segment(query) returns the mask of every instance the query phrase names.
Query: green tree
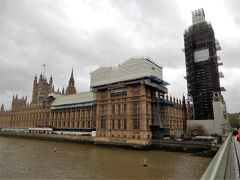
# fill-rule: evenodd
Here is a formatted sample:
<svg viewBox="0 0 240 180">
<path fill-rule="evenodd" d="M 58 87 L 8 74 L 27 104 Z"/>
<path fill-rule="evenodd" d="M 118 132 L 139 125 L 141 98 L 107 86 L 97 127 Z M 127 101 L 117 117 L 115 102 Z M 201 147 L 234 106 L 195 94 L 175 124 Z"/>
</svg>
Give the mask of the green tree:
<svg viewBox="0 0 240 180">
<path fill-rule="evenodd" d="M 228 117 L 229 117 L 229 121 L 231 125 L 231 127 L 235 128 L 239 128 L 240 126 L 240 118 L 239 114 L 229 114 Z"/>
<path fill-rule="evenodd" d="M 187 131 L 187 134 L 192 137 L 192 136 L 196 136 L 200 135 L 201 136 L 206 135 L 206 132 L 203 126 L 201 125 L 195 125 L 190 127 L 189 127 Z"/>
</svg>

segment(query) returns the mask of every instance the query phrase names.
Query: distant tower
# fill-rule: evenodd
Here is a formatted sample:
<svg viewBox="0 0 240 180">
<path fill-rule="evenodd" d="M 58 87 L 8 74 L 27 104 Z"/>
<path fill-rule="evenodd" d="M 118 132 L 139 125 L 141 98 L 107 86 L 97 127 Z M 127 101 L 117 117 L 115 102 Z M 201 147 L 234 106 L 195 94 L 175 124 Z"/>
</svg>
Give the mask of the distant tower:
<svg viewBox="0 0 240 180">
<path fill-rule="evenodd" d="M 66 89 L 66 95 L 72 94 L 76 94 L 75 82 L 74 79 L 73 74 L 73 70 L 72 68 L 71 76 L 69 80 L 68 87 Z"/>
<path fill-rule="evenodd" d="M 13 95 L 12 104 L 11 110 L 17 110 L 23 108 L 27 106 L 27 97 L 22 96 L 24 97 L 20 98 L 18 98 L 18 95 L 14 96 Z"/>
<path fill-rule="evenodd" d="M 49 85 L 50 87 L 48 88 L 52 88 L 53 82 L 52 74 L 49 81 Z"/>
<path fill-rule="evenodd" d="M 183 111 L 187 113 L 188 110 L 187 107 L 185 96 L 183 94 L 182 101 L 182 105 L 185 111 Z M 186 115 L 187 117 L 187 114 Z"/>
<path fill-rule="evenodd" d="M 36 104 L 37 102 L 38 91 L 37 76 L 35 75 L 33 84 L 32 99 L 32 103 Z"/>
<path fill-rule="evenodd" d="M 50 92 L 55 92 L 54 87 L 54 85 L 52 85 L 52 91 Z"/>
<path fill-rule="evenodd" d="M 5 111 L 4 110 L 4 104 L 2 104 L 1 107 L 1 112 Z"/>
<path fill-rule="evenodd" d="M 214 119 L 212 100 L 213 102 L 213 92 L 217 92 L 221 93 L 219 77 L 218 65 L 223 64 L 218 62 L 219 58 L 216 51 L 221 49 L 219 44 L 215 37 L 213 29 L 210 23 L 205 21 L 205 14 L 203 8 L 192 12 L 192 26 L 185 30 L 184 37 L 184 43 L 185 47 L 184 50 L 185 54 L 187 79 L 188 94 L 192 97 L 194 109 L 194 119 Z"/>
<path fill-rule="evenodd" d="M 39 82 L 36 75 L 33 83 L 32 100 L 32 104 L 34 104 L 41 103 L 48 95 L 50 93 L 54 91 L 53 79 L 52 76 L 50 78 L 48 83 L 47 80 L 42 74 L 42 72 L 39 78 Z"/>
</svg>

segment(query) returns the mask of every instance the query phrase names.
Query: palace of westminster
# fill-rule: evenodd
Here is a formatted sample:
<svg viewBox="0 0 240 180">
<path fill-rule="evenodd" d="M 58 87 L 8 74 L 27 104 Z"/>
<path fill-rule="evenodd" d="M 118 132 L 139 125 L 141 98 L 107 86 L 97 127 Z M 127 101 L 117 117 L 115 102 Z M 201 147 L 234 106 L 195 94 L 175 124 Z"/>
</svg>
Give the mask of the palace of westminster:
<svg viewBox="0 0 240 180">
<path fill-rule="evenodd" d="M 75 85 L 74 76 L 72 71 L 66 91 L 62 90 L 55 93 L 52 76 L 49 81 L 41 74 L 38 80 L 36 75 L 33 82 L 32 99 L 31 103 L 27 103 L 27 97 L 20 98 L 16 94 L 12 99 L 12 106 L 10 111 L 5 111 L 3 104 L 0 113 L 0 128 L 19 128 L 46 127 L 72 129 L 96 129 L 96 136 L 107 139 L 111 138 L 132 139 L 150 139 L 158 137 L 160 133 L 164 131 L 171 135 L 182 134 L 186 131 L 186 110 L 185 97 L 181 100 L 168 96 L 168 91 L 166 87 L 169 84 L 162 79 L 162 67 L 153 62 L 148 58 L 142 57 L 140 58 L 132 58 L 124 63 L 114 67 L 102 67 L 91 73 L 90 92 L 77 93 Z"/>
<path fill-rule="evenodd" d="M 0 128 L 25 128 L 44 127 L 59 128 L 67 130 L 91 130 L 96 131 L 96 137 L 105 140 L 144 140 L 160 138 L 167 134 L 178 136 L 186 132 L 186 127 L 200 125 L 211 134 L 223 134 L 228 127 L 226 105 L 223 97 L 220 91 L 225 91 L 225 87 L 220 87 L 220 78 L 224 77 L 217 67 L 224 63 L 219 62 L 220 58 L 216 52 L 221 49 L 219 42 L 215 38 L 214 32 L 210 23 L 205 20 L 205 14 L 203 8 L 192 12 L 192 20 L 193 24 L 184 32 L 184 49 L 186 64 L 186 76 L 188 91 L 188 100 L 186 103 L 184 95 L 181 99 L 169 97 L 167 87 L 168 83 L 163 80 L 162 67 L 146 57 L 132 58 L 121 64 L 115 67 L 101 67 L 90 74 L 90 92 L 77 93 L 74 80 L 73 70 L 66 90 L 54 92 L 53 80 L 51 76 L 49 82 L 42 73 L 39 78 L 35 77 L 33 83 L 32 100 L 29 104 L 26 97 L 19 98 L 17 95 L 12 97 L 12 106 L 10 111 L 5 111 L 3 104 L 0 110 Z M 192 103 L 189 102 L 189 96 Z"/>
</svg>

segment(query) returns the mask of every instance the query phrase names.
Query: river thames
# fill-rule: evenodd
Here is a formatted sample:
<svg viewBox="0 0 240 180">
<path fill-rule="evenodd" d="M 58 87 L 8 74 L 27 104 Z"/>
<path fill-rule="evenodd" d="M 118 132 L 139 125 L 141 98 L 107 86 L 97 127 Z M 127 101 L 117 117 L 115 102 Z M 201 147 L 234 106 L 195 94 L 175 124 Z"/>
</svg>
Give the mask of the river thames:
<svg viewBox="0 0 240 180">
<path fill-rule="evenodd" d="M 181 153 L 151 150 L 152 151 L 146 151 L 132 150 L 117 148 L 103 147 L 91 145 L 86 145 L 63 142 L 59 142 L 38 140 L 7 137 L 0 137 L 0 179 L 183 179 L 199 179 L 207 167 L 211 160 L 211 158 L 198 157 L 193 156 L 189 153 Z M 144 159 L 147 159 L 148 167 L 143 167 L 143 163 Z"/>
</svg>

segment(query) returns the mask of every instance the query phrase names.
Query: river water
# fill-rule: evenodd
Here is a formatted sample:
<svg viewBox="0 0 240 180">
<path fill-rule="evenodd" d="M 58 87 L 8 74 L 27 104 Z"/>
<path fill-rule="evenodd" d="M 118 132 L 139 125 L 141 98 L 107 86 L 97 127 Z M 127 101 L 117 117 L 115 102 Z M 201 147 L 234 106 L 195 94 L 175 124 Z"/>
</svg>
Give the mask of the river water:
<svg viewBox="0 0 240 180">
<path fill-rule="evenodd" d="M 59 142 L 27 139 L 7 137 L 0 137 L 0 179 L 104 179 L 179 179 L 183 180 L 190 179 L 199 179 L 212 159 L 208 158 L 192 156 L 188 153 L 181 153 L 161 151 L 144 151 L 123 149 L 117 148 L 103 147 L 91 145 L 86 145 L 63 142 Z M 148 167 L 143 167 L 143 163 L 144 159 L 147 159 Z"/>
</svg>

